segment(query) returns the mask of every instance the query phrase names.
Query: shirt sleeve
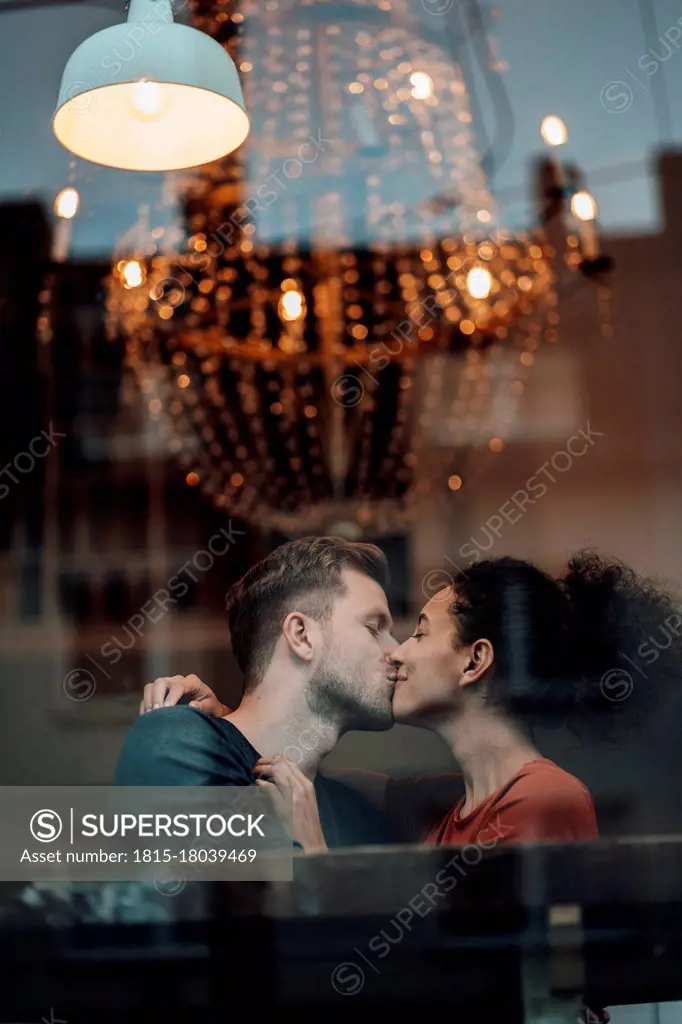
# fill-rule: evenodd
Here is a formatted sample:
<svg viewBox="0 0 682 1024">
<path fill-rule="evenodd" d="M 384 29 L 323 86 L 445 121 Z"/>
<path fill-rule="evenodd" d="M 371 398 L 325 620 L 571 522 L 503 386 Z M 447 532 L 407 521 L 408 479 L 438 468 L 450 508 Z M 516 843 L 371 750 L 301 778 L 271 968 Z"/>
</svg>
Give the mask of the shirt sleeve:
<svg viewBox="0 0 682 1024">
<path fill-rule="evenodd" d="M 215 721 L 197 709 L 179 706 L 158 709 L 138 717 L 127 733 L 114 774 L 114 786 L 191 786 L 250 785 L 253 780 L 247 759 L 237 745 L 228 742 Z"/>
<path fill-rule="evenodd" d="M 592 841 L 599 837 L 595 809 L 589 792 L 578 780 L 571 778 L 559 781 L 555 779 L 548 780 L 530 775 L 519 780 L 494 808 L 493 815 L 499 837 L 503 842 L 521 842 L 525 843 L 546 842 Z"/>
</svg>

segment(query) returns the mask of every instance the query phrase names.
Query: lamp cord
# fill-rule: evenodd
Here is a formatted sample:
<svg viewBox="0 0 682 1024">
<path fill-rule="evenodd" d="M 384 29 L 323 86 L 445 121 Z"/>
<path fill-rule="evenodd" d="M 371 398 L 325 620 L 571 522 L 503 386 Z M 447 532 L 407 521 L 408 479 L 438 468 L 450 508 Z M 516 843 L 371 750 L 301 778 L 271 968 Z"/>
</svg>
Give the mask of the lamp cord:
<svg viewBox="0 0 682 1024">
<path fill-rule="evenodd" d="M 487 147 L 482 158 L 483 168 L 491 182 L 511 152 L 514 135 L 514 114 L 508 91 L 500 73 L 494 69 L 496 58 L 487 36 L 482 13 L 477 0 L 468 0 L 469 14 L 464 18 L 465 30 L 472 50 L 478 62 L 482 76 L 492 100 L 496 118 L 494 141 L 489 142 L 479 107 L 478 116 L 479 133 L 484 134 Z M 474 102 L 476 89 L 471 89 L 470 94 L 470 104 Z"/>
<path fill-rule="evenodd" d="M 657 122 L 659 143 L 670 142 L 673 137 L 672 124 L 669 99 L 663 70 L 663 74 L 655 74 L 650 78 L 653 106 Z M 652 0 L 639 0 L 639 6 L 640 20 L 645 43 L 649 49 L 661 41 L 658 31 Z"/>
</svg>

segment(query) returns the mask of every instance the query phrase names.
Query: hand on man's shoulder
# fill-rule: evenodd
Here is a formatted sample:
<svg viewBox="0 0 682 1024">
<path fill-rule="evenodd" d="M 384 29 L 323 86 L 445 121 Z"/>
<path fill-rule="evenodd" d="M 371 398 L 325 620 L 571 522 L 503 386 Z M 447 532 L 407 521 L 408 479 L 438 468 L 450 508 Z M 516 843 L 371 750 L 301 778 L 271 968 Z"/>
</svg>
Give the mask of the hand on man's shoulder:
<svg viewBox="0 0 682 1024">
<path fill-rule="evenodd" d="M 184 704 L 171 705 L 155 709 L 151 712 L 140 714 L 131 726 L 131 730 L 141 723 L 145 723 L 146 728 L 152 723 L 163 723 L 163 727 L 167 727 L 171 721 L 174 727 L 183 722 L 194 723 L 198 720 L 215 720 L 212 716 L 197 708 Z M 157 728 L 162 727 L 157 724 Z"/>
<path fill-rule="evenodd" d="M 221 720 L 215 718 L 196 708 L 182 705 L 159 708 L 149 713 L 138 716 L 127 732 L 114 776 L 114 785 L 139 786 L 212 785 L 240 785 L 251 784 L 249 757 L 245 754 L 243 737 Z"/>
</svg>

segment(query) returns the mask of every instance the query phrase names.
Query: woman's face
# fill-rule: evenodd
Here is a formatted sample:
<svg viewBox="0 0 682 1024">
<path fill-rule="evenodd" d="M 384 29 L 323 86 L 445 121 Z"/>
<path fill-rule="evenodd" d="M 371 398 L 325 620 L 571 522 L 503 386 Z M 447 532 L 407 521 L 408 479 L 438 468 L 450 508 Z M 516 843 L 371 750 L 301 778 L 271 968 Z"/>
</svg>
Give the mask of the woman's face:
<svg viewBox="0 0 682 1024">
<path fill-rule="evenodd" d="M 457 651 L 453 645 L 455 626 L 448 610 L 453 597 L 452 586 L 438 592 L 422 609 L 414 634 L 392 653 L 391 658 L 398 666 L 398 677 L 393 696 L 393 712 L 396 720 L 404 723 L 425 724 L 456 710 L 461 703 L 462 680 L 471 659 L 469 647 Z"/>
</svg>

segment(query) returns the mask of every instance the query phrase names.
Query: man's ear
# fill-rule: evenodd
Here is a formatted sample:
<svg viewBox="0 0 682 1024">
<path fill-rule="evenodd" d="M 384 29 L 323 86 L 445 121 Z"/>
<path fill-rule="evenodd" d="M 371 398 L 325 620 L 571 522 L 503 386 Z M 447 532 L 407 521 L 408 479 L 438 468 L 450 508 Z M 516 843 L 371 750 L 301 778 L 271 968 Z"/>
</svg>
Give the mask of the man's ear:
<svg viewBox="0 0 682 1024">
<path fill-rule="evenodd" d="M 471 645 L 466 666 L 460 680 L 460 685 L 464 686 L 480 681 L 492 666 L 494 661 L 494 651 L 492 643 L 486 639 L 480 639 Z"/>
<path fill-rule="evenodd" d="M 283 621 L 282 628 L 282 634 L 292 654 L 304 661 L 310 661 L 314 658 L 315 649 L 313 631 L 313 621 L 307 616 L 300 612 L 290 612 Z"/>
</svg>

